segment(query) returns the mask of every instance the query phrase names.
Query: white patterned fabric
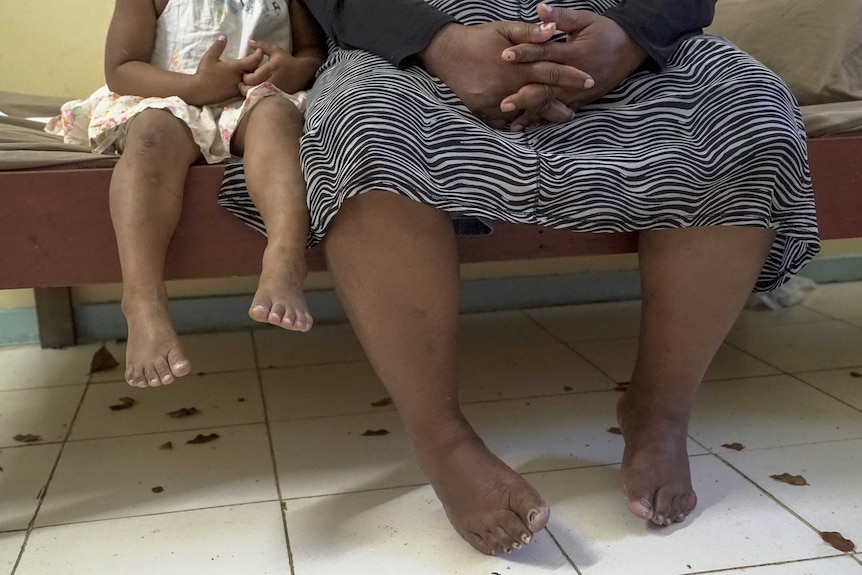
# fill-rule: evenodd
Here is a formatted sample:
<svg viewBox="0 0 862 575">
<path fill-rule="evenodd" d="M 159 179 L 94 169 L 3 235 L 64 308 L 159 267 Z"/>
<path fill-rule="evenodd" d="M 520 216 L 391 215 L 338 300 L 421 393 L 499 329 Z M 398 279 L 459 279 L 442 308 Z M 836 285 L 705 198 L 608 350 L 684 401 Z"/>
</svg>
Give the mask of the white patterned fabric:
<svg viewBox="0 0 862 575">
<path fill-rule="evenodd" d="M 290 100 L 301 110 L 305 109 L 306 93 L 288 94 L 267 82 L 251 88 L 245 96 L 212 105 L 198 106 L 188 104 L 178 97 L 146 97 L 116 94 L 104 86 L 85 99 L 68 102 L 61 107 L 61 115 L 50 120 L 46 126 L 47 132 L 63 136 L 65 143 L 87 145 L 96 153 L 119 153 L 123 150 L 128 127 L 135 116 L 147 109 L 165 110 L 186 124 L 207 163 L 217 163 L 231 157 L 230 141 L 241 119 L 260 99 L 274 95 Z M 247 41 L 252 39 L 272 43 L 291 51 L 291 29 L 286 0 L 170 0 L 157 21 L 156 37 L 150 64 L 177 73 L 194 74 L 203 55 L 223 33 L 228 41 L 220 60 L 226 61 L 244 57 L 251 51 Z"/>
</svg>

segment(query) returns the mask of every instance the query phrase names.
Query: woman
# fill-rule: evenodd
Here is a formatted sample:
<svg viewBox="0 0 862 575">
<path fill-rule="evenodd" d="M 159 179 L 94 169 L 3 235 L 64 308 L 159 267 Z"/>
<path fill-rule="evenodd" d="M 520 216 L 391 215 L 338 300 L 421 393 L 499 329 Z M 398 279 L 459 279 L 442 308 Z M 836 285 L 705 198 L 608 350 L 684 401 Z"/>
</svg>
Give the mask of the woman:
<svg viewBox="0 0 862 575">
<path fill-rule="evenodd" d="M 626 442 L 621 475 L 629 510 L 661 526 L 683 520 L 695 506 L 685 442 L 689 417 L 701 378 L 753 287 L 771 290 L 799 270 L 819 249 L 803 128 L 793 97 L 772 73 L 725 41 L 699 33 L 712 17 L 714 0 L 561 0 L 556 8 L 539 7 L 538 16 L 553 27 L 502 22 L 539 22 L 534 5 L 508 0 L 404 0 L 396 2 L 309 0 L 309 8 L 336 44 L 316 82 L 310 101 L 302 147 L 314 239 L 323 240 L 336 289 L 371 362 L 394 400 L 418 458 L 457 531 L 478 550 L 492 554 L 517 550 L 546 525 L 550 510 L 536 491 L 487 449 L 460 412 L 455 371 L 459 279 L 457 254 L 450 218 L 487 218 L 592 232 L 638 231 L 643 300 L 640 347 L 631 385 L 618 404 L 618 419 Z M 567 33 L 564 42 L 542 45 L 557 30 Z M 503 119 L 512 120 L 515 131 L 493 129 Z M 526 126 L 540 116 L 553 123 Z"/>
</svg>

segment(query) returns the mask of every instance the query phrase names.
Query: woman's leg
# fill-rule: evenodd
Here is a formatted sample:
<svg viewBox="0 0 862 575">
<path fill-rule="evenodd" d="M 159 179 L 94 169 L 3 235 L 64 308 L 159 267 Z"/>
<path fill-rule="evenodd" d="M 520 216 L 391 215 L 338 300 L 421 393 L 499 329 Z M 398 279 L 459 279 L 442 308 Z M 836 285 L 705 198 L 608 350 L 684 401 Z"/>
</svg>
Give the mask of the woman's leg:
<svg viewBox="0 0 862 575">
<path fill-rule="evenodd" d="M 706 370 L 749 296 L 773 242 L 774 234 L 771 230 L 728 226 L 641 232 L 639 246 L 643 302 L 639 350 L 631 385 L 618 403 L 618 415 L 626 444 L 622 467 L 623 489 L 631 512 L 662 525 L 681 520 L 694 509 L 697 501 L 691 483 L 686 443 L 688 424 L 696 394 Z"/>
<path fill-rule="evenodd" d="M 309 220 L 306 198 L 306 187 L 299 161 L 299 142 L 303 127 L 303 115 L 293 103 L 279 96 L 271 96 L 263 99 L 244 115 L 233 137 L 232 146 L 237 154 L 244 156 L 245 172 L 248 191 L 266 226 L 268 241 L 264 255 L 258 288 L 249 311 L 251 319 L 292 330 L 307 331 L 312 327 L 312 321 L 303 292 L 303 286 L 307 273 L 305 254 Z"/>
<path fill-rule="evenodd" d="M 188 168 L 199 156 L 200 152 L 187 127 L 167 111 L 152 109 L 138 114 L 129 125 L 125 149 L 113 172 L 110 187 L 110 210 L 116 236 L 123 278 L 122 308 L 128 322 L 128 338 L 125 376 L 128 383 L 138 387 L 155 386 L 171 383 L 175 378 L 189 374 L 190 365 L 182 350 L 168 313 L 164 276 L 164 266 L 167 247 L 180 217 L 185 182 Z"/>
<path fill-rule="evenodd" d="M 340 298 L 374 368 L 394 400 L 420 464 L 430 480 L 455 529 L 480 552 L 494 554 L 511 551 L 530 541 L 533 533 L 543 530 L 549 516 L 548 506 L 525 480 L 491 453 L 464 418 L 459 405 L 455 361 L 458 315 L 459 268 L 452 224 L 444 212 L 391 193 L 371 192 L 347 200 L 327 233 L 325 244 L 328 264 Z"/>
</svg>

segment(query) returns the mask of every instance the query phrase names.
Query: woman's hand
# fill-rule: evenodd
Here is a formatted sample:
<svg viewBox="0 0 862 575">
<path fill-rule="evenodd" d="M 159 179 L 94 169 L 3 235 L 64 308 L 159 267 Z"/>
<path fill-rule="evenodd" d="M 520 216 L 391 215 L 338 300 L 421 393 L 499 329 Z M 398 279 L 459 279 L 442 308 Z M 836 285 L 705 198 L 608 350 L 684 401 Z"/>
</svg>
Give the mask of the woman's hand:
<svg viewBox="0 0 862 575">
<path fill-rule="evenodd" d="M 194 78 L 197 88 L 195 95 L 195 101 L 187 103 L 198 105 L 205 105 L 218 103 L 240 95 L 241 91 L 240 86 L 244 75 L 257 69 L 263 60 L 263 51 L 256 48 L 253 53 L 243 58 L 222 62 L 220 58 L 225 48 L 227 41 L 222 34 L 203 55 L 195 73 Z"/>
<path fill-rule="evenodd" d="M 516 111 L 505 114 L 500 109 L 501 100 L 528 85 L 553 85 L 561 87 L 580 88 L 592 81 L 588 74 L 573 66 L 551 62 L 520 64 L 500 59 L 501 51 L 521 46 L 532 46 L 549 40 L 555 32 L 554 24 L 539 25 L 517 22 L 494 22 L 471 26 L 450 24 L 441 29 L 419 56 L 425 69 L 445 82 L 475 115 L 492 126 L 501 127 L 519 115 Z"/>
<path fill-rule="evenodd" d="M 316 72 L 322 63 L 322 58 L 311 56 L 295 56 L 288 51 L 274 44 L 251 40 L 248 45 L 267 56 L 268 60 L 253 70 L 245 72 L 238 87 L 243 96 L 249 89 L 264 82 L 268 82 L 283 91 L 290 94 L 295 93 L 308 87 L 312 82 Z"/>
<path fill-rule="evenodd" d="M 577 87 L 556 82 L 527 84 L 501 101 L 501 110 L 507 113 L 521 111 L 522 115 L 511 124 L 514 130 L 534 122 L 539 118 L 554 122 L 562 122 L 570 120 L 575 110 L 602 97 L 618 86 L 646 60 L 648 54 L 613 20 L 591 12 L 561 8 L 553 8 L 545 4 L 538 4 L 537 13 L 544 23 L 554 22 L 557 28 L 567 34 L 566 42 L 538 43 L 524 43 L 502 51 L 502 58 L 507 61 L 526 65 L 550 62 L 575 67 L 589 73 L 594 82 L 591 86 Z"/>
</svg>

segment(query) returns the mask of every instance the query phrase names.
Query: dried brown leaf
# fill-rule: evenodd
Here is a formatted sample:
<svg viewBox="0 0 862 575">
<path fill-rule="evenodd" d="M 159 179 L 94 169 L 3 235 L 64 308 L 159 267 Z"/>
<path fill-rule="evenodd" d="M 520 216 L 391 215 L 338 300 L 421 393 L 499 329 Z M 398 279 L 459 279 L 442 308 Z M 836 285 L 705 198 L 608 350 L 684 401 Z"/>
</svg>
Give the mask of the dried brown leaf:
<svg viewBox="0 0 862 575">
<path fill-rule="evenodd" d="M 618 427 L 611 427 L 607 429 L 609 433 L 618 435 L 622 435 L 621 429 Z"/>
<path fill-rule="evenodd" d="M 98 350 L 97 350 L 91 360 L 90 373 L 95 373 L 103 371 L 108 371 L 115 368 L 120 364 L 117 361 L 107 349 L 104 345 Z"/>
<path fill-rule="evenodd" d="M 369 429 L 361 434 L 361 436 L 382 436 L 387 435 L 391 432 L 385 429 L 379 429 L 375 430 Z"/>
<path fill-rule="evenodd" d="M 188 417 L 201 413 L 195 406 L 190 408 L 181 408 L 177 410 L 167 413 L 168 416 L 172 418 L 181 418 Z"/>
<path fill-rule="evenodd" d="M 173 443 L 170 441 L 168 441 L 159 446 L 159 450 L 172 450 L 173 448 Z"/>
<path fill-rule="evenodd" d="M 845 552 L 851 552 L 855 550 L 855 545 L 852 540 L 846 539 L 840 532 L 821 532 L 820 534 L 822 539 L 836 549 Z"/>
<path fill-rule="evenodd" d="M 130 408 L 136 404 L 136 399 L 129 397 L 120 397 L 119 399 L 120 403 L 118 404 L 110 405 L 109 408 L 114 411 L 124 410 Z"/>
<path fill-rule="evenodd" d="M 162 493 L 164 490 L 165 489 L 161 486 L 156 486 L 152 488 L 152 492 L 158 494 L 158 493 Z"/>
<path fill-rule="evenodd" d="M 199 434 L 194 438 L 187 441 L 186 444 L 202 444 L 210 442 L 216 440 L 221 436 L 215 433 L 206 435 Z"/>
<path fill-rule="evenodd" d="M 41 436 L 33 434 L 19 434 L 12 437 L 16 441 L 26 443 L 37 442 L 41 440 Z"/>
<path fill-rule="evenodd" d="M 862 378 L 862 373 L 855 371 L 851 371 L 850 373 L 851 377 L 858 378 Z"/>
<path fill-rule="evenodd" d="M 724 444 L 720 445 L 725 448 L 730 449 L 737 451 L 740 451 L 744 449 L 744 445 L 740 443 L 736 442 L 732 443 Z"/>
<path fill-rule="evenodd" d="M 376 407 L 382 407 L 390 405 L 394 402 L 393 401 L 390 397 L 385 397 L 385 398 L 375 401 L 371 403 L 371 406 Z"/>
<path fill-rule="evenodd" d="M 794 475 L 787 473 L 783 473 L 779 475 L 771 475 L 770 477 L 776 480 L 790 485 L 801 486 L 809 485 L 804 477 L 800 475 Z"/>
<path fill-rule="evenodd" d="M 245 398 L 243 397 L 239 397 L 237 401 L 240 402 L 245 402 Z"/>
<path fill-rule="evenodd" d="M 563 389 L 565 392 L 569 392 L 573 391 L 573 388 L 574 387 L 566 385 L 568 386 L 563 386 Z"/>
</svg>

